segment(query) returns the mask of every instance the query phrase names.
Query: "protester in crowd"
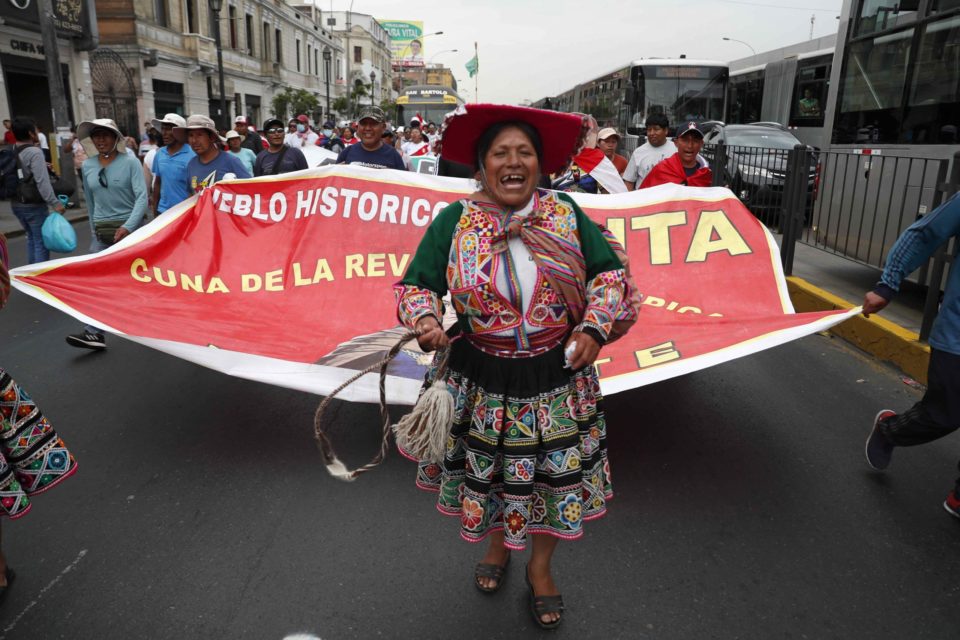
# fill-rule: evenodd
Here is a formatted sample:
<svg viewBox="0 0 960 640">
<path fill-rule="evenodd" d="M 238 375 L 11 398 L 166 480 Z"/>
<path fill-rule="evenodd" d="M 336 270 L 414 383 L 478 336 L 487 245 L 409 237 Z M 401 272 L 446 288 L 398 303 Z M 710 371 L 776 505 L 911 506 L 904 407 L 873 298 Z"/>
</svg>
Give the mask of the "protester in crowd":
<svg viewBox="0 0 960 640">
<path fill-rule="evenodd" d="M 25 515 L 32 509 L 32 497 L 55 487 L 77 470 L 76 460 L 32 398 L 4 369 L 0 367 L 0 460 L 0 515 L 15 519 Z M 0 233 L 0 308 L 4 308 L 9 296 L 8 256 L 4 236 Z M 9 565 L 5 554 L 0 551 L 0 605 L 4 602 L 16 577 Z M 19 342 L 12 336 L 5 336 L 5 344 Z"/>
<path fill-rule="evenodd" d="M 603 410 L 594 362 L 602 345 L 614 336 L 612 323 L 625 299 L 627 281 L 623 265 L 602 232 L 567 195 L 536 189 L 540 175 L 560 170 L 577 143 L 582 119 L 570 114 L 507 106 L 469 105 L 444 128 L 444 153 L 457 162 L 473 164 L 481 190 L 445 208 L 431 223 L 402 281 L 395 286 L 399 320 L 419 333 L 418 342 L 424 351 L 449 348 L 446 382 L 457 408 L 441 463 L 419 463 L 417 486 L 438 491 L 438 510 L 461 518 L 461 537 L 474 542 L 489 540 L 485 555 L 474 571 L 475 586 L 488 594 L 501 588 L 512 550 L 522 551 L 532 537 L 532 555 L 525 571 L 534 621 L 548 629 L 559 625 L 564 604 L 551 574 L 551 562 L 558 540 L 580 538 L 584 521 L 602 516 L 611 493 Z M 441 325 L 443 297 L 450 290 L 462 333 L 452 342 Z"/>
<path fill-rule="evenodd" d="M 437 127 L 435 123 L 431 121 L 427 125 L 426 133 L 431 140 L 437 132 Z"/>
<path fill-rule="evenodd" d="M 28 256 L 28 263 L 42 262 L 49 259 L 49 252 L 43 242 L 41 229 L 50 210 L 65 213 L 65 208 L 55 193 L 50 179 L 47 165 L 41 150 L 37 146 L 38 131 L 33 120 L 19 117 L 13 120 L 11 129 L 15 139 L 14 153 L 17 159 L 18 167 L 22 172 L 21 187 L 34 183 L 35 189 L 22 188 L 21 195 L 31 195 L 24 202 L 15 196 L 11 201 L 11 209 L 26 233 Z"/>
<path fill-rule="evenodd" d="M 402 144 L 402 150 L 405 155 L 409 157 L 416 157 L 430 154 L 430 145 L 424 138 L 420 127 L 415 127 L 411 125 L 410 130 L 410 140 Z"/>
<path fill-rule="evenodd" d="M 243 179 L 252 177 L 244 165 L 234 154 L 220 150 L 225 141 L 220 137 L 215 124 L 211 118 L 204 115 L 195 114 L 189 116 L 184 127 L 178 127 L 173 130 L 187 135 L 187 142 L 196 155 L 187 162 L 186 182 L 191 193 L 198 193 L 224 179 L 239 178 Z"/>
<path fill-rule="evenodd" d="M 84 147 L 76 135 L 76 126 L 70 126 L 71 140 L 70 142 L 74 168 L 76 173 L 79 190 L 82 191 L 82 163 L 87 160 L 88 156 Z"/>
<path fill-rule="evenodd" d="M 138 152 L 139 157 L 144 159 L 144 163 L 147 155 L 150 151 L 159 148 L 161 136 L 158 130 L 151 125 L 148 129 L 139 145 Z"/>
<path fill-rule="evenodd" d="M 37 138 L 39 146 L 43 154 L 46 163 L 51 163 L 52 159 L 46 135 L 38 128 L 37 131 Z"/>
<path fill-rule="evenodd" d="M 328 121 L 324 122 L 316 144 L 335 153 L 339 154 L 345 146 L 340 136 L 339 131 L 335 126 L 333 121 Z"/>
<path fill-rule="evenodd" d="M 927 389 L 922 399 L 905 412 L 898 414 L 891 410 L 882 410 L 877 415 L 865 449 L 868 464 L 875 470 L 884 470 L 889 466 L 894 448 L 924 444 L 946 436 L 960 428 L 960 268 L 955 263 L 950 269 L 939 312 L 933 325 L 928 342 L 931 348 L 928 369 Z M 864 316 L 880 312 L 896 295 L 904 278 L 927 262 L 936 250 L 953 238 L 954 243 L 960 242 L 960 195 L 955 195 L 946 202 L 922 217 L 905 230 L 888 253 L 884 270 L 876 288 L 864 296 L 863 311 Z M 942 505 L 948 513 L 960 519 L 960 477 Z"/>
<path fill-rule="evenodd" d="M 704 137 L 696 122 L 690 121 L 678 127 L 674 142 L 678 152 L 657 163 L 649 172 L 641 184 L 641 189 L 667 183 L 673 183 L 688 186 L 709 187 L 712 183 L 712 173 L 705 159 L 699 154 L 703 146 Z"/>
<path fill-rule="evenodd" d="M 348 146 L 356 144 L 361 141 L 355 135 L 355 131 L 353 127 L 348 126 L 343 128 L 342 139 L 344 146 Z"/>
<path fill-rule="evenodd" d="M 16 140 L 12 130 L 12 123 L 10 119 L 4 119 L 3 124 L 5 128 L 4 139 L 4 144 L 10 145 L 14 145 L 16 142 Z"/>
<path fill-rule="evenodd" d="M 156 210 L 152 208 L 153 198 L 153 192 L 155 184 L 155 178 L 152 172 L 152 167 L 157 153 L 162 145 L 162 140 L 161 135 L 155 128 L 151 127 L 149 140 L 155 142 L 156 146 L 148 151 L 143 158 L 142 168 L 147 192 L 148 202 L 151 206 L 151 212 Z"/>
<path fill-rule="evenodd" d="M 97 154 L 85 161 L 82 168 L 83 186 L 86 196 L 91 236 L 90 253 L 99 252 L 118 242 L 135 230 L 143 223 L 148 204 L 145 183 L 140 162 L 125 152 L 126 142 L 117 125 L 110 118 L 81 122 L 77 129 L 80 141 L 90 140 Z M 106 346 L 103 330 L 93 325 L 86 325 L 81 333 L 67 336 L 66 341 L 71 346 L 102 351 Z"/>
<path fill-rule="evenodd" d="M 309 166 L 303 153 L 298 147 L 291 147 L 285 143 L 282 120 L 275 118 L 265 121 L 263 129 L 266 134 L 269 148 L 259 153 L 254 161 L 253 176 L 273 175 L 305 169 Z"/>
<path fill-rule="evenodd" d="M 300 114 L 290 121 L 293 126 L 293 131 L 287 134 L 284 141 L 289 147 L 300 149 L 309 145 L 315 145 L 319 137 L 309 126 L 309 119 L 305 114 Z"/>
<path fill-rule="evenodd" d="M 383 132 L 381 137 L 384 144 L 392 149 L 396 140 L 396 136 L 394 131 L 388 129 Z"/>
<path fill-rule="evenodd" d="M 196 155 L 190 146 L 186 144 L 186 135 L 183 129 L 186 125 L 184 118 L 177 113 L 167 113 L 164 118 L 153 121 L 153 126 L 161 132 L 163 146 L 155 155 L 150 169 L 154 177 L 153 191 L 151 197 L 151 208 L 155 215 L 161 214 L 171 207 L 189 198 L 193 193 L 189 187 L 187 165 Z"/>
<path fill-rule="evenodd" d="M 127 136 L 124 138 L 125 144 L 125 152 L 138 160 L 142 157 L 138 155 L 139 143 L 134 136 Z"/>
<path fill-rule="evenodd" d="M 358 127 L 360 135 L 359 144 L 354 144 L 345 148 L 337 157 L 337 164 L 357 164 L 373 168 L 405 170 L 406 166 L 400 154 L 392 147 L 384 142 L 385 123 L 386 119 L 384 112 L 378 106 L 367 106 L 361 111 Z"/>
<path fill-rule="evenodd" d="M 267 144 L 257 132 L 251 129 L 249 122 L 246 116 L 236 116 L 234 123 L 234 130 L 240 137 L 240 146 L 250 150 L 254 155 L 254 157 L 266 148 Z"/>
<path fill-rule="evenodd" d="M 254 175 L 254 164 L 258 155 L 248 148 L 242 147 L 242 139 L 239 133 L 235 129 L 227 132 L 225 138 L 227 142 L 228 151 L 239 158 L 251 175 Z"/>
<path fill-rule="evenodd" d="M 669 128 L 669 122 L 666 116 L 661 114 L 653 114 L 646 119 L 646 143 L 637 148 L 632 155 L 628 164 L 623 173 L 623 179 L 628 190 L 633 190 L 641 184 L 651 169 L 662 160 L 677 152 L 676 145 L 668 138 Z"/>
<path fill-rule="evenodd" d="M 151 121 L 146 121 L 148 122 L 144 122 L 144 131 L 141 137 L 141 142 L 144 142 L 148 140 L 149 132 L 152 126 Z M 140 155 L 145 155 L 144 153 Z"/>
<path fill-rule="evenodd" d="M 598 194 L 623 193 L 627 191 L 620 174 L 611 160 L 597 147 L 600 129 L 595 118 L 589 114 L 576 114 L 581 116 L 581 142 L 576 154 L 571 158 L 566 168 L 552 182 L 552 189 L 570 192 L 578 192 Z"/>
<path fill-rule="evenodd" d="M 598 136 L 598 141 L 597 146 L 614 165 L 619 174 L 622 176 L 628 165 L 628 159 L 616 152 L 621 139 L 620 135 L 615 128 L 608 127 L 600 130 Z"/>
</svg>

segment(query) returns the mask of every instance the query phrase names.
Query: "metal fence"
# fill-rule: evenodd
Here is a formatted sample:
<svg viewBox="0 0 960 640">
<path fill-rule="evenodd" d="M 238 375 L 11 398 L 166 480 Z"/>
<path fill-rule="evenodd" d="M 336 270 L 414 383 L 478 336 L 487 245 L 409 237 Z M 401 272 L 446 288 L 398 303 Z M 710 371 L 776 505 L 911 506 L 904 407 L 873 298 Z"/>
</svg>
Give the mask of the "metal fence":
<svg viewBox="0 0 960 640">
<path fill-rule="evenodd" d="M 960 152 L 952 160 L 915 158 L 884 154 L 868 154 L 851 151 L 821 151 L 800 145 L 792 149 L 717 146 L 704 148 L 703 154 L 714 168 L 714 184 L 728 186 L 765 226 L 782 233 L 781 257 L 785 274 L 791 275 L 797 242 L 882 270 L 886 255 L 901 233 L 917 219 L 935 208 L 956 191 L 960 176 Z M 957 241 L 950 246 L 944 245 L 914 279 L 920 284 L 929 286 L 920 339 L 926 339 L 937 311 L 946 274 L 957 253 Z"/>
</svg>

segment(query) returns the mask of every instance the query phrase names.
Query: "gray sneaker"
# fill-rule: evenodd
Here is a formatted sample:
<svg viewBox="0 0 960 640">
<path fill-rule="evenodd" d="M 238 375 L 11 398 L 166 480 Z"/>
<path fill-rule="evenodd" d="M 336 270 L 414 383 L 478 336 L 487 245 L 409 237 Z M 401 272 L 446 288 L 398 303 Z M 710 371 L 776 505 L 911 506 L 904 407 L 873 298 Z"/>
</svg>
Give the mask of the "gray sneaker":
<svg viewBox="0 0 960 640">
<path fill-rule="evenodd" d="M 891 443 L 887 439 L 880 431 L 880 421 L 897 415 L 893 410 L 881 410 L 875 418 L 874 424 L 871 433 L 866 442 L 865 449 L 865 453 L 866 459 L 870 467 L 880 472 L 889 466 L 895 445 Z"/>
</svg>

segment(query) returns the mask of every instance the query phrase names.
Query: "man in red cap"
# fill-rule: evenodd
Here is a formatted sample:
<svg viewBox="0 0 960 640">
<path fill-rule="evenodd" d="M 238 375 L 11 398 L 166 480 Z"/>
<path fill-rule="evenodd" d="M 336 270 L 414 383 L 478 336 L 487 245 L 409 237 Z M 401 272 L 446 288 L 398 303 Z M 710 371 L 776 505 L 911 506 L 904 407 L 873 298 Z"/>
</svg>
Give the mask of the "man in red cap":
<svg viewBox="0 0 960 640">
<path fill-rule="evenodd" d="M 670 156 L 655 165 L 641 184 L 639 188 L 646 188 L 668 183 L 680 184 L 685 186 L 708 187 L 712 185 L 712 173 L 706 161 L 699 154 L 703 146 L 704 137 L 696 122 L 690 121 L 678 126 L 674 141 L 677 148 L 677 153 Z"/>
<path fill-rule="evenodd" d="M 295 125 L 295 131 L 292 131 L 286 135 L 284 142 L 291 148 L 301 148 L 316 144 L 319 137 L 309 126 L 309 119 L 305 114 L 300 114 L 290 121 L 290 125 Z"/>
</svg>

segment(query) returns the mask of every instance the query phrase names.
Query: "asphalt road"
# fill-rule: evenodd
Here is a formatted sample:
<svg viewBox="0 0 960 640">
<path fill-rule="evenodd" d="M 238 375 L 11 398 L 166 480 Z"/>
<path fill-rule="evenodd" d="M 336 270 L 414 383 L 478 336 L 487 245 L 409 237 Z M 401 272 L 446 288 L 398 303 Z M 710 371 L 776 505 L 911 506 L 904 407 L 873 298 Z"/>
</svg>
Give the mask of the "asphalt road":
<svg viewBox="0 0 960 640">
<path fill-rule="evenodd" d="M 80 466 L 77 475 L 35 500 L 33 513 L 3 525 L 3 549 L 19 576 L 0 611 L 0 638 L 279 639 L 300 632 L 327 640 L 359 638 L 759 638 L 957 638 L 960 633 L 960 525 L 939 506 L 953 482 L 958 452 L 955 439 L 897 452 L 887 474 L 869 472 L 862 457 L 863 440 L 879 407 L 905 408 L 920 395 L 896 375 L 836 340 L 817 335 L 732 363 L 608 398 L 615 499 L 606 518 L 587 524 L 583 541 L 560 544 L 555 568 L 568 608 L 562 628 L 551 635 L 535 627 L 527 612 L 521 558 L 515 558 L 501 593 L 485 597 L 472 587 L 472 566 L 483 550 L 459 540 L 456 520 L 436 513 L 431 496 L 413 487 L 414 466 L 393 452 L 383 466 L 350 485 L 326 476 L 311 437 L 316 397 L 231 378 L 111 336 L 105 353 L 74 351 L 62 339 L 80 326 L 73 320 L 17 292 L 0 316 L 0 362 L 29 390 L 76 455 Z M 335 438 L 351 463 L 364 461 L 377 448 L 377 412 L 372 405 L 337 404 Z M 24 263 L 24 239 L 11 241 L 14 264 Z"/>
</svg>

